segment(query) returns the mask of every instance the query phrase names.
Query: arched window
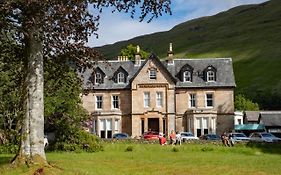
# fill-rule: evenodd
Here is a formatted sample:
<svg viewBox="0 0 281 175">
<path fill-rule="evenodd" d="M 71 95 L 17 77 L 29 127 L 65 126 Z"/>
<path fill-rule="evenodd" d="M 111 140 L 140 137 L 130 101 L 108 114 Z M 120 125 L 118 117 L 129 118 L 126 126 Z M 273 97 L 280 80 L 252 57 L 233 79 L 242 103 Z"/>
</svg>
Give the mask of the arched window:
<svg viewBox="0 0 281 175">
<path fill-rule="evenodd" d="M 183 82 L 191 82 L 192 81 L 191 72 L 189 71 L 184 71 L 183 74 Z"/>
<path fill-rule="evenodd" d="M 117 83 L 125 83 L 125 78 L 124 73 L 120 72 L 117 74 Z"/>
<path fill-rule="evenodd" d="M 100 73 L 96 73 L 95 76 L 95 84 L 101 84 L 102 82 L 102 75 Z"/>
<path fill-rule="evenodd" d="M 215 80 L 215 72 L 211 70 L 207 71 L 207 81 L 210 82 L 214 82 Z"/>
</svg>

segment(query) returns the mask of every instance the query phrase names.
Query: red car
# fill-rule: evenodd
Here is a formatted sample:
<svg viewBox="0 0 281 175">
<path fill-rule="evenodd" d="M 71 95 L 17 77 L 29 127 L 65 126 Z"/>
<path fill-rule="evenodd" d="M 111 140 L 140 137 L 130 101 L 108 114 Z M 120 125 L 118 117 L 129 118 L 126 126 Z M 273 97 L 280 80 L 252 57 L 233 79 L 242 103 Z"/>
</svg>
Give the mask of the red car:
<svg viewBox="0 0 281 175">
<path fill-rule="evenodd" d="M 143 139 L 150 140 L 160 139 L 159 138 L 159 132 L 149 131 L 150 132 L 145 132 L 143 135 Z"/>
</svg>

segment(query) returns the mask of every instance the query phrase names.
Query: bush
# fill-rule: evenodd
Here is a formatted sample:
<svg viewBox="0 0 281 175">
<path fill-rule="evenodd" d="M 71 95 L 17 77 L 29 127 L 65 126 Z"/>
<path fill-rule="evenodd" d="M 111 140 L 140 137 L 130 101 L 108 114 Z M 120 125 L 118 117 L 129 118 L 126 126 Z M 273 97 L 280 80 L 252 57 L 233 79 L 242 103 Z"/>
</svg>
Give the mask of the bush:
<svg viewBox="0 0 281 175">
<path fill-rule="evenodd" d="M 5 145 L 0 145 L 0 154 L 14 154 L 18 153 L 19 146 L 18 145 L 8 144 L 3 144 Z"/>
<path fill-rule="evenodd" d="M 179 148 L 175 147 L 173 147 L 172 150 L 174 152 L 179 152 Z"/>
<path fill-rule="evenodd" d="M 214 149 L 209 147 L 205 147 L 200 150 L 204 152 L 210 151 L 213 151 Z"/>
<path fill-rule="evenodd" d="M 68 137 L 59 137 L 61 136 L 56 137 L 55 142 L 51 144 L 50 145 L 49 150 L 62 151 L 69 151 L 82 152 L 80 151 L 93 152 L 101 151 L 103 150 L 103 146 L 101 144 L 100 139 L 93 135 L 87 132 L 82 130 L 77 130 L 79 131 L 72 133 L 74 134 Z"/>
<path fill-rule="evenodd" d="M 132 152 L 133 150 L 133 146 L 128 146 L 125 151 L 128 152 Z"/>
</svg>

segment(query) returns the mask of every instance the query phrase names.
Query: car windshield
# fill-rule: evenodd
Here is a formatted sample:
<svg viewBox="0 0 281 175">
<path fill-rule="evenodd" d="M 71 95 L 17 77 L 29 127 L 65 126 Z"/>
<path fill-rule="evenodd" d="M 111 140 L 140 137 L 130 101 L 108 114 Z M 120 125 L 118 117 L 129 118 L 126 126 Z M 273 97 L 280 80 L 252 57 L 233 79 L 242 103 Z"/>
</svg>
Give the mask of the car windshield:
<svg viewBox="0 0 281 175">
<path fill-rule="evenodd" d="M 181 136 L 193 136 L 193 134 L 189 133 L 181 133 Z"/>
<path fill-rule="evenodd" d="M 233 134 L 233 136 L 238 137 L 246 137 L 244 134 L 240 133 L 236 134 Z"/>
<path fill-rule="evenodd" d="M 264 137 L 274 137 L 272 134 L 268 133 L 267 133 L 260 134 Z"/>
</svg>

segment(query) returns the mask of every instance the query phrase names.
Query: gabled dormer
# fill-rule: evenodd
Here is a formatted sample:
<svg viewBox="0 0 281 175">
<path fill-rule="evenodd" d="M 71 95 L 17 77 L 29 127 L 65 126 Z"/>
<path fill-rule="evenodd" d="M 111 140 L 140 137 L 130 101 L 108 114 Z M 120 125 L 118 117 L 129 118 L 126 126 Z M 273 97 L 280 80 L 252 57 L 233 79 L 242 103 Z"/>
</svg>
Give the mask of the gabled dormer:
<svg viewBox="0 0 281 175">
<path fill-rule="evenodd" d="M 105 83 L 104 82 L 104 79 L 106 75 L 105 74 L 98 66 L 97 68 L 95 68 L 92 74 L 92 78 L 91 78 L 94 85 L 101 84 Z"/>
<path fill-rule="evenodd" d="M 207 82 L 215 82 L 217 79 L 217 69 L 211 65 L 208 66 L 208 67 L 204 69 L 204 80 Z"/>
<path fill-rule="evenodd" d="M 192 82 L 193 80 L 193 72 L 194 68 L 188 64 L 187 64 L 183 66 L 178 74 L 178 78 L 183 82 Z"/>
<path fill-rule="evenodd" d="M 113 76 L 113 80 L 114 82 L 119 84 L 126 83 L 127 81 L 128 75 L 129 75 L 127 71 L 122 67 L 121 66 L 114 72 Z"/>
</svg>

